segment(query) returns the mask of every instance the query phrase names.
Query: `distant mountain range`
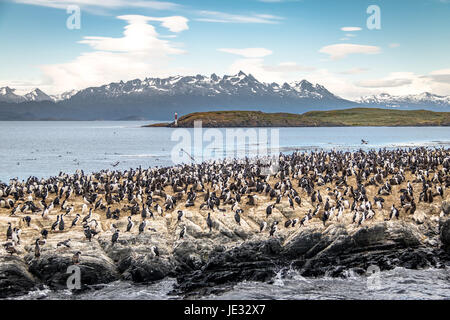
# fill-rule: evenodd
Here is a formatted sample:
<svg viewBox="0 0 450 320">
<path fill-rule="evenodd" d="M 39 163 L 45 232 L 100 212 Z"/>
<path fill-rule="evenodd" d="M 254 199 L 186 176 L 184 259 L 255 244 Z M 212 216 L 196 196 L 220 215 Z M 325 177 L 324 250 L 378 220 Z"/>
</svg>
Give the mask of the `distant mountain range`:
<svg viewBox="0 0 450 320">
<path fill-rule="evenodd" d="M 214 74 L 210 76 L 176 76 L 162 79 L 156 78 L 137 79 L 125 82 L 121 81 L 97 87 L 91 87 L 78 91 L 74 90 L 57 95 L 48 95 L 37 88 L 23 96 L 15 94 L 15 90 L 8 87 L 0 88 L 0 120 L 135 120 L 140 119 L 171 120 L 175 111 L 181 115 L 193 112 L 225 110 L 257 110 L 265 112 L 279 112 L 302 113 L 313 110 L 327 110 L 351 108 L 360 106 L 415 109 L 420 108 L 438 111 L 447 111 L 446 107 L 450 107 L 450 98 L 427 93 L 401 97 L 384 94 L 362 98 L 356 101 L 347 100 L 335 95 L 319 84 L 313 84 L 305 80 L 284 84 L 260 82 L 250 74 L 248 75 L 241 71 L 237 74 L 220 77 Z"/>
<path fill-rule="evenodd" d="M 382 106 L 394 108 L 397 107 L 421 107 L 425 108 L 440 107 L 450 107 L 450 96 L 441 96 L 433 94 L 426 92 L 419 94 L 415 95 L 395 96 L 385 93 L 377 95 L 363 97 L 356 101 L 361 104 L 375 106 Z"/>
</svg>

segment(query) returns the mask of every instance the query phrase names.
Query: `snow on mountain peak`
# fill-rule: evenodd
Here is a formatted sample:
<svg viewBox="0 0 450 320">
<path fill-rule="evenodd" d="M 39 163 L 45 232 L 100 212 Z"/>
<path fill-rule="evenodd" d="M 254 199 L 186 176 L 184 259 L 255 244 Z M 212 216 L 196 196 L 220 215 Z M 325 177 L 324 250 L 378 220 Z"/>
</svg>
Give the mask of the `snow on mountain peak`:
<svg viewBox="0 0 450 320">
<path fill-rule="evenodd" d="M 28 93 L 24 96 L 27 101 L 53 101 L 53 99 L 38 88 L 37 88 L 32 91 Z"/>
<path fill-rule="evenodd" d="M 419 94 L 413 95 L 397 96 L 386 93 L 381 93 L 381 94 L 362 97 L 356 101 L 359 103 L 364 104 L 371 104 L 391 106 L 402 106 L 400 105 L 409 106 L 426 106 L 430 105 L 445 106 L 450 106 L 450 96 L 442 96 L 434 94 L 428 92 L 424 92 Z"/>
</svg>

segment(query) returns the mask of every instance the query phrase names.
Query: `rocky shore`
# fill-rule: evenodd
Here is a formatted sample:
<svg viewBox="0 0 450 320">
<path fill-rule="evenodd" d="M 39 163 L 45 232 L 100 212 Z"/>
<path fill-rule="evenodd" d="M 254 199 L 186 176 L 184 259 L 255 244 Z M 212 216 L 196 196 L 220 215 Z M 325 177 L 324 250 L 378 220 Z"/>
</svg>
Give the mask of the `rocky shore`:
<svg viewBox="0 0 450 320">
<path fill-rule="evenodd" d="M 264 193 L 258 196 L 254 205 L 241 203 L 242 212 L 240 223 L 236 223 L 233 211 L 223 203 L 224 211 L 199 209 L 202 200 L 198 198 L 193 207 L 185 207 L 185 202 L 178 202 L 174 208 L 149 219 L 147 228 L 141 233 L 134 229 L 126 233 L 128 213 L 115 220 L 105 218 L 105 210 L 99 209 L 93 211 L 92 218 L 98 221 L 98 234 L 89 241 L 85 238 L 81 224 L 70 229 L 70 223 L 76 212 L 81 212 L 83 204 L 82 198 L 74 197 L 72 201 L 75 211 L 66 216 L 66 229 L 50 231 L 47 241 L 41 247 L 40 256 L 36 258 L 34 240 L 40 237 L 41 228 L 49 228 L 59 213 L 57 209 L 46 219 L 41 219 L 39 214 L 33 216 L 30 227 L 26 226 L 23 219 L 26 214 L 10 215 L 10 209 L 0 208 L 0 235 L 6 235 L 7 221 L 22 229 L 21 242 L 15 254 L 8 254 L 4 249 L 0 254 L 0 298 L 22 295 L 32 290 L 45 287 L 55 290 L 67 289 L 68 267 L 73 265 L 72 258 L 75 252 L 80 251 L 81 290 L 93 290 L 97 285 L 119 280 L 146 283 L 170 277 L 178 279 L 174 293 L 188 296 L 218 293 L 218 286 L 232 285 L 243 280 L 270 281 L 277 272 L 284 269 L 294 268 L 306 277 L 330 276 L 335 277 L 346 277 L 350 271 L 363 276 L 370 266 L 378 266 L 382 271 L 400 267 L 414 269 L 450 267 L 450 196 L 436 197 L 433 203 L 418 202 L 414 214 L 401 213 L 400 219 L 389 219 L 391 204 L 396 202 L 398 191 L 405 186 L 393 185 L 393 196 L 385 196 L 386 201 L 383 209 L 378 210 L 374 218 L 359 225 L 352 222 L 352 213 L 348 210 L 339 221 L 335 220 L 323 222 L 318 215 L 303 225 L 285 226 L 285 221 L 304 217 L 309 210 L 316 208 L 304 194 L 302 203 L 292 208 L 286 199 L 275 205 L 269 219 L 266 213 L 266 206 L 272 202 Z M 260 231 L 260 223 L 265 220 L 270 224 L 274 221 L 279 221 L 279 227 L 274 236 L 269 236 L 269 230 Z M 112 224 L 121 231 L 118 241 L 112 244 Z M 377 195 L 378 187 L 368 184 L 367 191 L 369 198 Z M 153 198 L 156 203 L 164 203 L 163 193 L 153 192 Z M 209 231 L 206 218 L 208 212 L 212 213 L 212 225 Z M 328 185 L 315 186 L 326 197 Z M 70 247 L 57 244 L 71 238 Z M 187 227 L 183 239 L 179 236 L 182 227 Z M 415 189 L 420 190 L 420 183 L 412 183 Z M 137 225 L 140 217 L 131 214 Z M 179 219 L 177 210 L 183 210 L 183 216 Z M 353 183 L 354 177 L 348 177 L 349 184 Z M 407 173 L 407 179 L 414 179 Z"/>
<path fill-rule="evenodd" d="M 398 267 L 413 269 L 434 268 L 450 268 L 450 218 L 436 218 L 428 224 L 421 221 L 421 215 L 428 217 L 433 215 L 431 211 L 418 213 L 415 222 L 378 222 L 354 231 L 342 224 L 333 224 L 324 229 L 320 225 L 307 227 L 292 234 L 283 230 L 277 238 L 251 237 L 243 231 L 231 230 L 222 225 L 216 234 L 210 235 L 199 230 L 192 224 L 189 240 L 171 243 L 151 233 L 127 237 L 111 247 L 110 237 L 102 237 L 88 245 L 81 240 L 74 242 L 72 247 L 83 252 L 80 265 L 82 290 L 95 288 L 95 284 L 103 284 L 118 280 L 146 283 L 170 277 L 177 277 L 176 293 L 189 295 L 217 293 L 216 285 L 232 285 L 243 280 L 270 281 L 278 271 L 284 268 L 298 269 L 304 277 L 328 276 L 345 278 L 349 270 L 363 276 L 370 266 L 377 266 L 382 270 L 389 270 Z M 29 291 L 46 286 L 55 290 L 67 288 L 68 268 L 72 263 L 72 255 L 59 250 L 50 249 L 43 253 L 40 259 L 35 259 L 31 253 L 20 256 L 2 255 L 0 259 L 0 294 L 2 298 L 25 294 Z M 155 257 L 148 248 L 157 244 L 161 251 L 159 257 Z M 448 202 L 441 207 L 448 209 Z"/>
</svg>

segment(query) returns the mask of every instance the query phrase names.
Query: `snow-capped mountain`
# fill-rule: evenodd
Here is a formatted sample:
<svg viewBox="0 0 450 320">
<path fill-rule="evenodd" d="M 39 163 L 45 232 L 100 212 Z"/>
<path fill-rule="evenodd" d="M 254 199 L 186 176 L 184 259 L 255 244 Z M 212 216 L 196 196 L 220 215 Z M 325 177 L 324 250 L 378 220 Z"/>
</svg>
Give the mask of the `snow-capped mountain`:
<svg viewBox="0 0 450 320">
<path fill-rule="evenodd" d="M 37 88 L 32 91 L 24 95 L 25 99 L 28 101 L 37 101 L 35 102 L 44 101 L 53 101 L 53 100 L 50 96 L 46 94 L 38 88 Z"/>
<path fill-rule="evenodd" d="M 15 95 L 14 90 L 8 87 L 0 88 L 0 120 L 16 119 L 21 120 L 51 119 L 82 120 L 98 120 L 143 119 L 166 120 L 172 119 L 175 112 L 182 114 L 194 112 L 226 110 L 257 110 L 265 112 L 281 112 L 302 113 L 315 110 L 328 110 L 358 107 L 396 107 L 406 109 L 425 109 L 444 112 L 443 108 L 450 107 L 450 98 L 429 93 L 406 96 L 393 96 L 386 93 L 362 98 L 357 101 L 346 100 L 332 93 L 320 84 L 313 84 L 305 80 L 281 84 L 260 82 L 253 76 L 242 71 L 234 75 L 225 75 L 221 77 L 217 75 L 174 76 L 165 78 L 149 78 L 115 82 L 96 87 L 90 87 L 79 91 L 73 90 L 57 95 L 49 96 L 37 88 L 24 96 Z M 16 102 L 17 104 L 5 106 L 3 102 Z"/>
<path fill-rule="evenodd" d="M 54 101 L 54 99 L 48 95 L 38 88 L 37 88 L 30 92 L 24 95 L 18 95 L 14 93 L 17 89 L 13 89 L 6 86 L 7 87 L 0 88 L 0 102 L 17 103 L 33 101 L 35 102 L 48 101 Z"/>
<path fill-rule="evenodd" d="M 420 94 L 414 95 L 397 96 L 391 95 L 387 93 L 382 93 L 378 95 L 375 95 L 363 97 L 356 102 L 366 105 L 380 105 L 388 107 L 406 107 L 408 106 L 413 107 L 417 107 L 421 106 L 425 107 L 430 106 L 436 106 L 445 107 L 450 106 L 450 96 L 443 96 L 432 94 L 428 92 L 425 92 Z"/>
<path fill-rule="evenodd" d="M 23 96 L 17 95 L 13 92 L 15 92 L 15 89 L 10 88 L 7 86 L 5 87 L 1 87 L 0 90 L 0 102 L 18 103 L 26 101 L 26 100 Z"/>
<path fill-rule="evenodd" d="M 80 92 L 77 90 L 69 90 L 71 91 L 67 91 L 60 94 L 54 95 L 50 95 L 51 99 L 56 102 L 65 100 L 69 99 L 78 92 Z"/>
<path fill-rule="evenodd" d="M 250 74 L 248 75 L 241 71 L 235 75 L 227 75 L 220 77 L 215 74 L 208 76 L 199 75 L 193 76 L 176 76 L 165 78 L 147 78 L 143 80 L 137 79 L 125 82 L 122 81 L 105 85 L 98 87 L 93 87 L 82 90 L 76 95 L 76 98 L 99 97 L 105 97 L 109 98 L 118 97 L 129 95 L 140 95 L 144 96 L 155 95 L 159 96 L 164 95 L 171 96 L 182 95 L 207 96 L 211 97 L 218 96 L 236 96 L 240 95 L 251 96 L 269 96 L 299 98 L 322 99 L 341 99 L 330 92 L 322 86 L 317 84 L 314 85 L 305 80 L 298 82 L 279 84 L 275 83 L 267 84 L 259 81 Z"/>
</svg>

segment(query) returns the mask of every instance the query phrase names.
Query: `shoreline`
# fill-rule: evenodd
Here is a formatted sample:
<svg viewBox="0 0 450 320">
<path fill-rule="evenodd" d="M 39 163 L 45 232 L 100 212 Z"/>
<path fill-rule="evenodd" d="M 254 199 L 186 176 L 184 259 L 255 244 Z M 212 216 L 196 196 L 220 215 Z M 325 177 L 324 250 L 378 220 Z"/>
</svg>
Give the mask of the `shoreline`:
<svg viewBox="0 0 450 320">
<path fill-rule="evenodd" d="M 298 128 L 305 127 L 411 127 L 431 127 L 435 126 L 444 127 L 450 126 L 450 112 L 436 112 L 425 110 L 394 110 L 374 108 L 351 108 L 349 109 L 322 111 L 311 111 L 300 114 L 280 112 L 278 113 L 266 113 L 259 111 L 220 111 L 198 112 L 191 113 L 181 116 L 177 122 L 160 123 L 145 125 L 142 127 L 148 127 L 193 128 L 196 121 L 201 121 L 202 127 L 209 128 L 222 128 L 251 127 L 255 128 L 276 127 L 294 127 Z"/>
<path fill-rule="evenodd" d="M 85 175 L 67 175 L 24 183 L 18 182 L 13 186 L 0 185 L 0 200 L 10 199 L 14 202 L 13 208 L 0 208 L 0 234 L 5 235 L 8 222 L 21 229 L 21 244 L 16 246 L 18 254 L 9 255 L 1 247 L 0 260 L 0 294 L 3 298 L 22 294 L 44 285 L 52 289 L 65 289 L 67 277 L 67 267 L 72 265 L 72 255 L 81 250 L 80 260 L 82 291 L 90 286 L 122 279 L 140 283 L 146 283 L 170 277 L 177 278 L 176 292 L 188 296 L 215 292 L 215 285 L 232 284 L 244 280 L 269 281 L 281 267 L 291 266 L 307 277 L 326 275 L 342 278 L 349 269 L 358 274 L 365 274 L 369 265 L 378 265 L 381 270 L 389 270 L 397 266 L 413 269 L 431 267 L 447 269 L 450 265 L 450 198 L 448 192 L 443 197 L 437 196 L 432 204 L 418 200 L 423 184 L 405 167 L 405 181 L 392 187 L 392 194 L 385 196 L 385 209 L 374 209 L 375 216 L 359 225 L 352 222 L 353 214 L 349 207 L 344 208 L 341 220 L 331 219 L 323 223 L 325 199 L 329 197 L 332 208 L 338 206 L 332 190 L 343 194 L 348 185 L 356 188 L 356 173 L 348 176 L 345 184 L 336 176 L 331 183 L 324 183 L 310 171 L 296 177 L 292 171 L 287 175 L 281 171 L 267 180 L 267 185 L 278 194 L 276 185 L 288 177 L 292 183 L 291 190 L 298 192 L 301 203 L 290 206 L 287 195 L 281 194 L 281 199 L 267 216 L 267 206 L 276 200 L 263 190 L 257 191 L 257 181 L 265 182 L 268 176 L 248 172 L 243 180 L 247 186 L 239 202 L 221 198 L 216 179 L 230 175 L 232 164 L 221 160 L 222 175 L 218 175 L 218 169 L 206 164 L 200 164 L 209 173 L 211 182 L 192 176 L 192 183 L 184 182 L 192 171 L 192 166 L 160 168 L 120 172 L 106 171 Z M 41 184 L 49 189 L 46 204 L 53 202 L 60 190 L 72 186 L 73 192 L 67 200 L 67 206 L 74 207 L 74 211 L 64 216 L 66 226 L 63 231 L 49 229 L 58 216 L 66 213 L 56 204 L 44 220 L 40 212 L 20 211 L 11 217 L 11 210 L 26 203 L 28 193 L 17 194 L 23 187 L 34 185 L 32 195 L 37 207 L 40 199 L 36 194 L 36 186 Z M 407 179 L 412 182 L 417 208 L 413 215 L 401 211 L 399 220 L 388 221 L 391 203 L 398 206 L 399 190 L 405 189 Z M 85 237 L 80 221 L 73 229 L 69 227 L 77 212 L 83 219 L 88 212 L 81 214 L 83 205 L 94 209 L 90 220 L 99 233 L 89 242 Z M 314 190 L 322 193 L 323 201 L 317 214 L 301 226 L 300 221 L 316 208 L 318 202 L 313 202 L 301 184 L 302 176 L 314 181 Z M 441 159 L 439 165 L 432 165 L 429 180 L 448 163 L 449 150 L 416 148 L 412 151 L 419 159 L 421 152 Z M 140 235 L 137 229 L 142 219 L 142 207 L 151 195 L 152 203 L 148 208 L 155 217 L 145 219 L 149 222 Z M 371 203 L 382 183 L 372 184 L 373 173 L 362 180 Z M 307 155 L 301 152 L 283 156 L 283 163 L 288 166 L 309 161 Z M 208 190 L 210 196 L 215 189 L 221 206 L 209 210 L 201 207 Z M 50 231 L 47 240 L 41 247 L 40 257 L 36 258 L 34 242 L 44 228 Z M 407 151 L 386 151 L 379 156 L 399 160 Z M 107 207 L 120 210 L 120 219 L 107 219 Z M 358 159 L 362 157 L 373 158 L 375 151 L 347 153 Z M 398 178 L 399 171 L 390 168 L 383 182 Z M 112 245 L 112 223 L 121 231 L 118 241 Z M 322 151 L 314 154 L 318 157 L 342 157 L 337 153 Z M 195 190 L 196 196 L 192 206 L 186 206 L 189 190 Z M 124 199 L 107 204 L 106 194 L 119 197 L 122 192 Z M 167 194 L 178 200 L 173 207 L 166 210 Z M 77 195 L 75 181 L 80 181 L 88 188 Z M 83 196 L 97 194 L 96 200 L 92 205 L 83 200 Z M 132 192 L 131 201 L 120 187 L 124 182 Z M 233 163 L 237 166 L 250 170 L 251 166 L 240 159 Z M 268 234 L 274 221 L 279 221 L 273 238 Z M 128 215 L 135 224 L 130 232 L 126 232 Z M 235 217 L 236 206 L 242 209 L 239 224 Z M 30 228 L 22 221 L 26 215 L 32 217 Z M 57 244 L 71 238 L 70 248 Z M 232 198 L 242 191 L 242 186 L 230 193 Z M 207 213 L 211 213 L 211 231 L 208 230 Z M 237 175 L 230 178 L 230 187 L 239 179 Z M 260 232 L 260 222 L 267 222 L 265 231 Z M 154 207 L 156 203 L 164 209 L 162 215 Z M 93 208 L 100 198 L 104 207 Z M 284 225 L 288 221 L 296 221 L 295 227 Z M 180 232 L 186 226 L 185 236 L 180 240 Z M 254 197 L 255 204 L 248 203 L 248 196 Z M 183 215 L 178 221 L 178 210 L 183 210 Z M 443 176 L 445 185 L 449 180 L 448 174 Z M 159 248 L 157 256 L 153 247 Z M 330 165 L 340 163 L 329 161 Z"/>
</svg>

